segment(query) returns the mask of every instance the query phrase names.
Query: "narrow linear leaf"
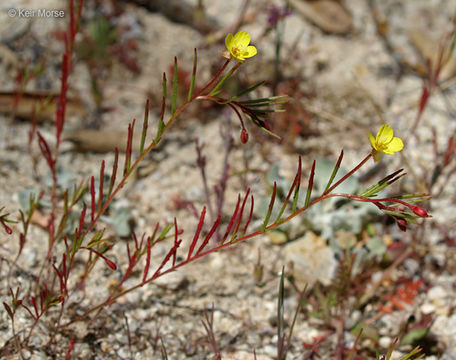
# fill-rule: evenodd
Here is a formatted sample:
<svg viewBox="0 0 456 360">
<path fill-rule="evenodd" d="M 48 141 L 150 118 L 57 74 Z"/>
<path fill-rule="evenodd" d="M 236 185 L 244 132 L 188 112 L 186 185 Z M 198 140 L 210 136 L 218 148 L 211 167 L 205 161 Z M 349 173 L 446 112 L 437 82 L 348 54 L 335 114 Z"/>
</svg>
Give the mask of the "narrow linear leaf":
<svg viewBox="0 0 456 360">
<path fill-rule="evenodd" d="M 222 87 L 225 82 L 234 72 L 240 65 L 242 63 L 237 63 L 232 69 L 227 72 L 227 73 L 213 89 L 209 94 L 209 96 L 213 96 L 217 95 L 220 91 L 219 89 Z"/>
<path fill-rule="evenodd" d="M 203 207 L 203 209 L 201 213 L 198 225 L 194 236 L 191 244 L 189 248 L 188 257 L 187 255 L 187 259 L 188 261 L 191 257 L 195 247 L 201 231 L 204 223 L 204 220 L 206 212 L 206 207 Z"/>
<path fill-rule="evenodd" d="M 234 96 L 223 102 L 224 103 L 228 103 L 233 101 L 253 91 L 259 87 L 266 83 L 266 81 L 262 81 L 250 87 Z"/>
<path fill-rule="evenodd" d="M 327 194 L 327 192 L 331 185 L 337 173 L 340 168 L 340 165 L 343 158 L 344 152 L 343 150 L 342 150 L 338 159 L 336 163 L 332 173 L 327 184 L 323 193 L 323 195 Z"/>
<path fill-rule="evenodd" d="M 256 114 L 249 112 L 251 113 L 246 114 L 247 118 L 251 121 L 263 131 L 269 135 L 274 137 L 280 140 L 281 138 L 280 136 L 265 128 L 264 123 L 265 125 L 264 121 L 263 121 L 258 118 L 257 118 Z"/>
<path fill-rule="evenodd" d="M 119 155 L 119 151 L 117 147 L 115 149 L 115 156 L 112 171 L 111 176 L 109 189 L 108 193 L 108 197 L 111 195 L 115 184 L 116 177 L 118 165 Z"/>
<path fill-rule="evenodd" d="M 169 231 L 172 227 L 172 224 L 167 224 L 162 231 L 158 239 L 159 240 L 163 240 L 166 236 Z"/>
<path fill-rule="evenodd" d="M 377 193 L 383 189 L 387 186 L 393 183 L 399 179 L 407 173 L 404 173 L 400 174 L 403 170 L 404 169 L 400 169 L 387 176 L 375 184 L 366 189 L 364 192 L 360 194 L 360 196 L 367 197 L 371 196 Z"/>
<path fill-rule="evenodd" d="M 96 246 L 106 241 L 107 239 L 108 238 L 103 239 L 103 237 L 105 229 L 102 229 L 96 233 L 88 243 L 86 247 L 89 248 Z"/>
<path fill-rule="evenodd" d="M 135 246 L 136 250 L 137 249 L 141 246 L 139 246 L 138 238 L 135 231 L 132 231 L 132 234 L 131 234 L 133 238 Z M 141 240 L 141 244 L 143 239 L 143 237 Z"/>
<path fill-rule="evenodd" d="M 378 193 L 393 183 L 401 178 L 407 174 L 403 173 L 388 181 L 381 181 L 378 183 L 374 185 L 369 189 L 364 192 L 363 195 L 365 197 L 374 197 Z"/>
<path fill-rule="evenodd" d="M 159 226 L 159 223 L 157 222 L 155 227 L 154 230 L 153 234 L 151 236 L 151 244 L 154 244 L 156 234 L 157 234 Z"/>
<path fill-rule="evenodd" d="M 102 162 L 100 170 L 99 189 L 99 195 L 97 207 L 97 213 L 100 213 L 101 211 L 103 199 L 104 181 L 104 180 L 105 160 L 102 160 Z"/>
<path fill-rule="evenodd" d="M 143 124 L 142 132 L 141 137 L 140 149 L 139 153 L 142 154 L 144 150 L 145 142 L 147 133 L 149 117 L 149 99 L 147 99 L 145 107 L 144 117 Z"/>
<path fill-rule="evenodd" d="M 285 335 L 284 334 L 284 323 L 285 325 L 284 316 L 284 298 L 285 294 L 284 287 L 284 267 L 282 267 L 281 277 L 280 278 L 278 298 L 277 316 L 278 346 L 277 344 L 278 358 L 281 360 L 285 358 L 283 356 Z"/>
<path fill-rule="evenodd" d="M 95 180 L 94 176 L 91 176 L 90 195 L 91 193 L 91 220 L 93 223 L 95 216 L 95 201 L 96 203 L 95 196 Z"/>
<path fill-rule="evenodd" d="M 263 98 L 248 100 L 239 101 L 238 103 L 244 105 L 256 104 L 260 104 L 263 103 L 264 105 L 268 104 L 277 100 L 282 102 L 284 103 L 288 102 L 288 95 L 277 95 L 279 96 L 275 96 Z M 283 98 L 283 102 L 282 100 Z"/>
<path fill-rule="evenodd" d="M 126 147 L 125 162 L 123 174 L 124 176 L 128 174 L 130 171 L 131 161 L 132 149 L 133 135 L 135 123 L 135 119 L 133 119 L 132 123 L 128 125 L 127 145 Z"/>
<path fill-rule="evenodd" d="M 262 227 L 262 231 L 265 232 L 272 212 L 275 200 L 276 195 L 277 185 L 275 181 L 274 183 L 273 190 L 270 201 L 268 211 L 263 224 Z"/>
<path fill-rule="evenodd" d="M 298 164 L 297 177 L 298 177 L 297 182 L 297 186 L 296 186 L 293 198 L 292 212 L 294 213 L 296 211 L 297 207 L 298 200 L 301 181 L 302 167 L 302 163 L 301 156 L 299 156 Z"/>
<path fill-rule="evenodd" d="M 209 232 L 206 236 L 203 242 L 197 251 L 196 254 L 197 255 L 204 249 L 210 239 L 213 235 L 217 229 L 219 225 L 221 219 L 221 215 L 219 214 L 212 227 Z"/>
<path fill-rule="evenodd" d="M 363 331 L 363 328 L 361 327 L 359 332 L 356 338 L 352 348 L 351 349 L 348 355 L 347 360 L 352 360 L 356 352 L 356 349 L 358 345 L 360 339 Z"/>
<path fill-rule="evenodd" d="M 151 250 L 151 241 L 152 243 L 151 237 L 148 237 L 146 247 L 147 247 L 146 262 L 144 269 L 142 284 L 143 285 L 145 284 L 150 266 Z"/>
<path fill-rule="evenodd" d="M 61 293 L 64 293 L 64 288 L 65 288 L 64 284 L 64 280 L 63 273 L 59 271 L 55 264 L 52 264 L 52 266 L 57 275 L 59 279 L 60 289 Z"/>
<path fill-rule="evenodd" d="M 288 100 L 285 100 L 281 101 L 276 101 L 260 103 L 254 103 L 247 106 L 250 108 L 259 108 L 269 106 L 276 106 L 285 104 L 289 101 Z M 244 103 L 243 105 L 245 105 Z"/>
<path fill-rule="evenodd" d="M 175 235 L 174 244 L 175 247 L 178 242 L 179 242 L 178 237 L 178 231 L 177 220 L 175 217 L 174 220 Z M 176 246 L 176 250 L 173 254 L 173 258 L 172 265 L 174 268 L 176 261 L 177 248 Z"/>
<path fill-rule="evenodd" d="M 222 241 L 221 243 L 223 244 L 227 238 L 236 219 L 238 214 L 240 202 L 240 196 L 238 193 L 238 198 L 235 209 L 228 225 L 225 233 L 222 239 Z"/>
<path fill-rule="evenodd" d="M 254 113 L 259 116 L 261 116 L 265 115 L 269 113 L 282 113 L 286 111 L 285 109 L 262 109 L 248 108 L 250 109 L 252 113 Z"/>
<path fill-rule="evenodd" d="M 298 171 L 296 175 L 290 188 L 287 196 L 283 202 L 282 207 L 275 221 L 276 224 L 280 219 L 287 205 L 293 191 L 294 189 L 295 191 L 295 198 L 296 196 L 296 192 L 295 187 L 297 188 L 298 185 L 300 180 L 300 173 L 298 168 Z"/>
<path fill-rule="evenodd" d="M 398 339 L 397 337 L 390 347 L 386 356 L 386 360 L 389 360 L 391 357 L 396 345 L 398 341 Z"/>
<path fill-rule="evenodd" d="M 73 194 L 71 202 L 70 201 L 71 206 L 75 205 L 85 194 L 87 190 L 87 187 L 85 181 L 82 180 L 79 185 L 77 185 L 75 184 L 73 188 Z"/>
<path fill-rule="evenodd" d="M 62 262 L 61 260 L 62 268 L 62 272 L 65 279 L 65 294 L 68 295 L 68 291 L 66 285 L 68 279 L 67 264 L 67 257 L 65 253 L 63 253 L 62 256 Z"/>
<path fill-rule="evenodd" d="M 63 236 L 63 240 L 65 247 L 66 252 L 68 259 L 70 256 L 70 252 L 67 236 L 65 235 Z"/>
<path fill-rule="evenodd" d="M 172 98 L 171 109 L 171 113 L 174 115 L 176 109 L 177 99 L 178 76 L 178 72 L 177 57 L 174 57 L 174 66 L 173 81 Z"/>
<path fill-rule="evenodd" d="M 407 194 L 403 195 L 393 196 L 390 198 L 397 199 L 404 199 L 411 200 L 408 202 L 416 202 L 428 200 L 430 199 L 430 195 L 428 194 Z M 415 201 L 412 201 L 412 199 L 415 199 Z"/>
<path fill-rule="evenodd" d="M 178 241 L 174 243 L 174 245 L 167 254 L 162 262 L 152 277 L 151 280 L 154 279 L 160 275 L 160 273 L 161 269 L 165 266 L 171 257 L 171 256 L 175 256 L 177 249 L 180 246 L 181 240 L 178 240 Z"/>
<path fill-rule="evenodd" d="M 196 77 L 197 65 L 197 50 L 198 49 L 194 48 L 194 57 L 193 68 L 192 73 L 191 82 L 188 94 L 188 101 L 192 101 L 191 100 L 193 96 L 195 81 Z"/>
<path fill-rule="evenodd" d="M 52 156 L 51 151 L 48 144 L 44 138 L 39 131 L 37 133 L 39 146 L 42 153 L 45 158 L 48 165 L 53 174 L 54 174 L 55 168 L 55 162 Z"/>
<path fill-rule="evenodd" d="M 87 208 L 86 204 L 84 202 L 83 207 L 80 217 L 79 222 L 79 226 L 77 232 L 77 238 L 79 239 L 81 236 L 82 231 L 84 224 L 85 217 Z"/>
<path fill-rule="evenodd" d="M 167 88 L 167 84 L 166 73 L 163 73 L 162 84 L 162 99 L 160 115 L 159 124 L 158 123 L 157 133 L 154 142 L 156 144 L 158 143 L 160 139 L 163 132 L 163 130 L 165 126 L 164 121 L 164 117 L 166 106 Z"/>
<path fill-rule="evenodd" d="M 233 242 L 234 241 L 238 231 L 240 224 L 242 220 L 243 215 L 245 206 L 248 196 L 250 192 L 250 188 L 248 188 L 243 200 L 239 213 L 238 218 L 235 229 L 234 228 L 232 239 L 231 241 Z"/>
<path fill-rule="evenodd" d="M 306 196 L 305 203 L 304 207 L 307 208 L 309 204 L 311 196 L 314 180 L 315 170 L 315 166 L 316 162 L 314 159 L 310 174 Z"/>
<path fill-rule="evenodd" d="M 14 319 L 14 315 L 9 305 L 5 302 L 3 302 L 3 304 L 5 308 L 5 309 L 9 315 L 12 320 Z"/>
<path fill-rule="evenodd" d="M 69 206 L 68 201 L 69 203 L 68 196 L 68 189 L 64 191 L 63 198 L 63 216 L 66 216 L 68 213 Z"/>
<path fill-rule="evenodd" d="M 247 230 L 248 226 L 249 225 L 251 220 L 253 216 L 254 202 L 254 198 L 252 194 L 251 197 L 251 206 L 249 216 L 245 225 L 243 229 L 242 234 L 244 236 Z"/>
<path fill-rule="evenodd" d="M 112 270 L 116 270 L 117 269 L 117 265 L 112 261 L 110 260 L 104 255 L 100 252 L 92 248 L 84 248 L 94 253 L 105 261 L 105 262 Z"/>
</svg>

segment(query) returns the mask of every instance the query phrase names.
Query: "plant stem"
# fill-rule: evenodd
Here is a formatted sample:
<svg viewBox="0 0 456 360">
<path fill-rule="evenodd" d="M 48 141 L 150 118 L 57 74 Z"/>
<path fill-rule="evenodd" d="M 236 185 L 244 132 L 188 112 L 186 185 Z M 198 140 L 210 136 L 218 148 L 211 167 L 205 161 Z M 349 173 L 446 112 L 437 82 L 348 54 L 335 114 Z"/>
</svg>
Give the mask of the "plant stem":
<svg viewBox="0 0 456 360">
<path fill-rule="evenodd" d="M 251 238 L 264 234 L 263 229 L 260 229 L 250 234 L 240 237 L 234 242 L 226 242 L 213 248 L 198 253 L 194 256 L 187 259 L 159 273 L 140 283 L 113 296 L 111 294 L 108 299 L 92 308 L 81 315 L 60 326 L 61 329 L 86 317 L 92 313 L 112 303 L 119 298 L 149 283 L 162 276 L 175 271 L 191 262 L 215 252 L 222 250 L 240 242 L 245 241 Z M 304 206 L 287 217 L 267 226 L 264 230 L 271 230 L 276 228 L 282 224 L 289 221 L 308 209 L 308 208 L 325 199 L 338 196 L 352 198 L 356 195 L 333 193 L 335 194 L 324 193 L 317 198 L 310 202 L 308 206 Z M 339 185 L 360 168 L 372 156 L 369 154 L 351 171 L 328 190 L 330 191 Z M 132 168 L 136 166 L 136 161 L 132 167 Z"/>
</svg>

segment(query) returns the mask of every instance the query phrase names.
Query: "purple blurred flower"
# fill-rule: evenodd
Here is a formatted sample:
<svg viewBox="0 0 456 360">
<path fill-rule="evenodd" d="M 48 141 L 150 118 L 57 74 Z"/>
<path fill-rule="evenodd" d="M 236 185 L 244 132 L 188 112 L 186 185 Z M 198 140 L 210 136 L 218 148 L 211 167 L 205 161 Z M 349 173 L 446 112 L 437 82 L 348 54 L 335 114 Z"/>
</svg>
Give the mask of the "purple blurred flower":
<svg viewBox="0 0 456 360">
<path fill-rule="evenodd" d="M 269 10 L 268 23 L 271 27 L 275 27 L 279 20 L 281 20 L 291 14 L 291 10 L 289 9 L 285 6 L 281 7 L 277 7 L 273 5 Z"/>
</svg>

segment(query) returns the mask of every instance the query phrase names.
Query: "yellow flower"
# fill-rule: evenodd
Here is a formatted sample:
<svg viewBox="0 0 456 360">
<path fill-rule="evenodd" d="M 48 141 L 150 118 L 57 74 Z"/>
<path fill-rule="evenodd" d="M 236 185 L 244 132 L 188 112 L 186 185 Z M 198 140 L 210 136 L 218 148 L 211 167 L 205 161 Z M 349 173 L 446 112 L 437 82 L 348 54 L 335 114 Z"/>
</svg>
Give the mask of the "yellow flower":
<svg viewBox="0 0 456 360">
<path fill-rule="evenodd" d="M 243 63 L 245 59 L 252 57 L 257 54 L 257 50 L 255 46 L 249 45 L 251 38 L 249 34 L 244 31 L 240 31 L 233 36 L 230 32 L 226 37 L 225 42 L 226 46 L 229 53 L 228 55 L 232 58 L 234 58 Z"/>
<path fill-rule="evenodd" d="M 393 154 L 402 150 L 404 145 L 401 139 L 393 136 L 394 134 L 393 130 L 390 126 L 385 124 L 380 129 L 377 134 L 376 138 L 371 134 L 369 134 L 369 138 L 373 148 L 372 152 L 375 162 L 379 161 L 383 153 L 388 154 Z"/>
</svg>

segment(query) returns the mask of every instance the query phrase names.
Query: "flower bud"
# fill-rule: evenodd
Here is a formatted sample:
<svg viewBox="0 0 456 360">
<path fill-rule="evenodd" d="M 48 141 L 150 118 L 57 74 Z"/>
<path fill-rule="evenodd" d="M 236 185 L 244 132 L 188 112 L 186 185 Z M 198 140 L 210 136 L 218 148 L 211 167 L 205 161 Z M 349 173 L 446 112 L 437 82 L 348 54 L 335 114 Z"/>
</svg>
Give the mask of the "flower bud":
<svg viewBox="0 0 456 360">
<path fill-rule="evenodd" d="M 249 136 L 245 128 L 243 128 L 241 132 L 240 139 L 243 144 L 247 143 L 248 141 Z"/>
<path fill-rule="evenodd" d="M 411 208 L 412 210 L 417 216 L 422 217 L 429 217 L 429 216 L 425 209 L 421 207 L 417 206 L 412 206 Z"/>
<path fill-rule="evenodd" d="M 6 225 L 5 221 L 1 218 L 0 217 L 0 221 L 4 228 L 7 233 L 7 234 L 11 235 L 13 231 L 12 230 L 8 225 Z"/>
<path fill-rule="evenodd" d="M 397 224 L 400 230 L 404 232 L 406 231 L 408 223 L 405 219 L 401 218 L 397 218 L 399 219 L 396 219 Z"/>
</svg>

